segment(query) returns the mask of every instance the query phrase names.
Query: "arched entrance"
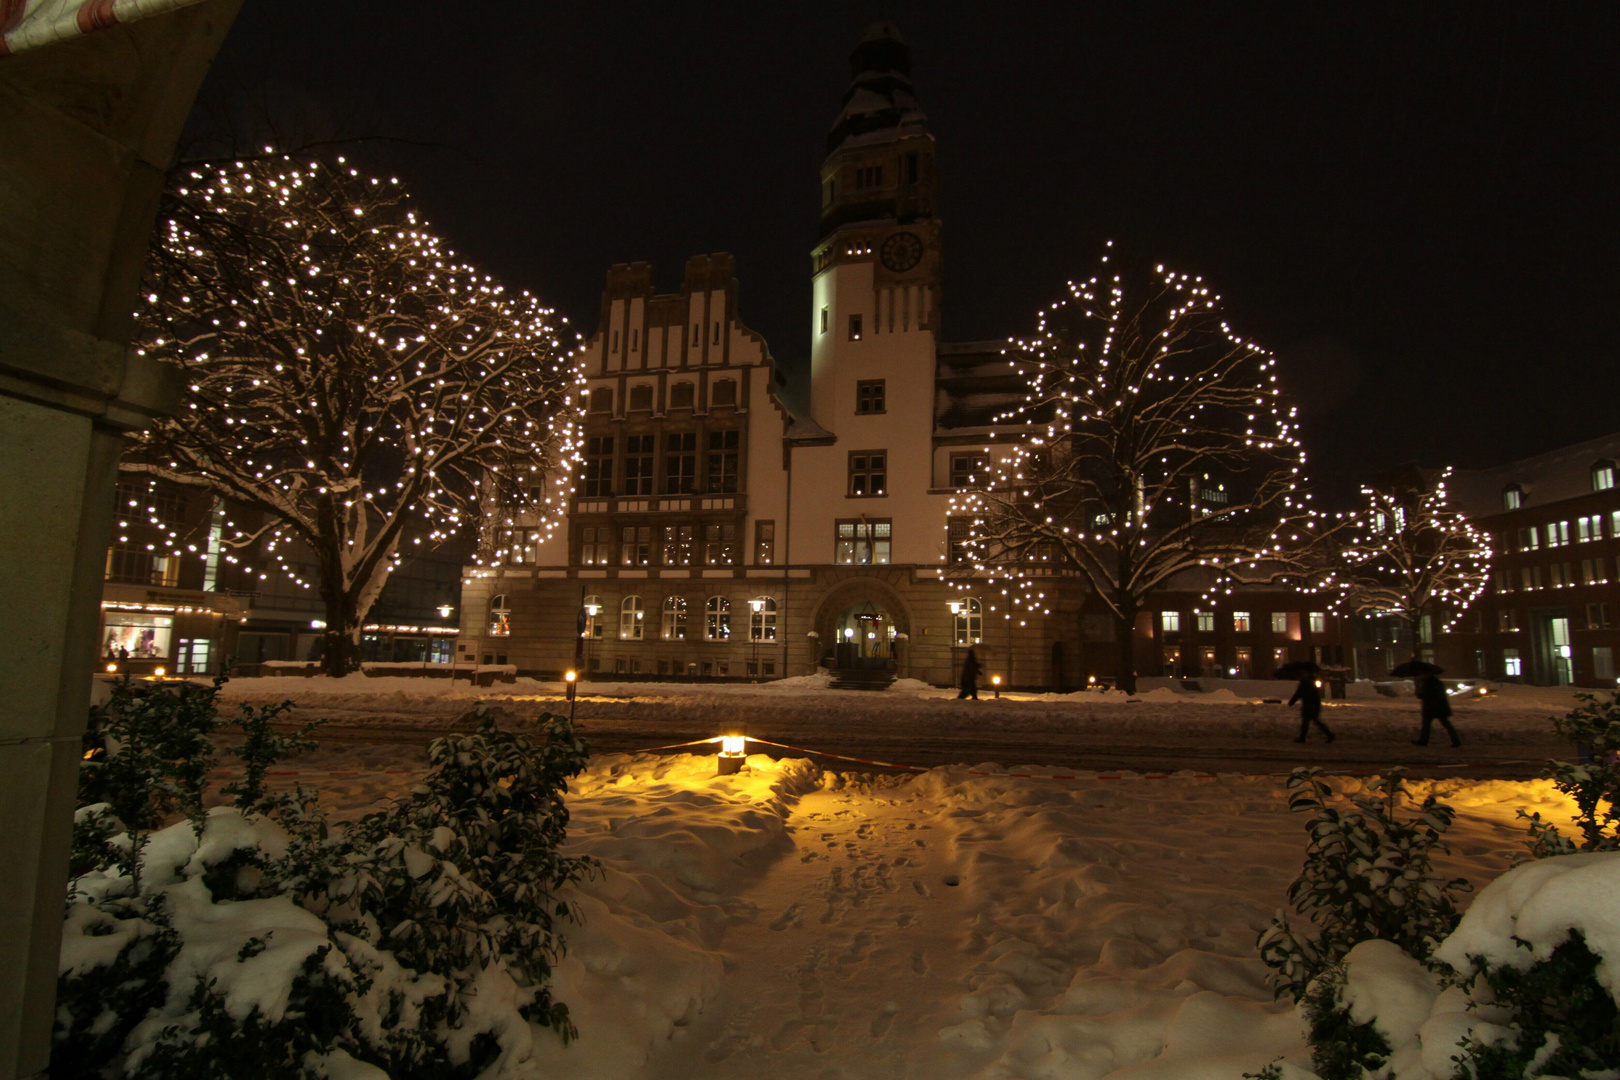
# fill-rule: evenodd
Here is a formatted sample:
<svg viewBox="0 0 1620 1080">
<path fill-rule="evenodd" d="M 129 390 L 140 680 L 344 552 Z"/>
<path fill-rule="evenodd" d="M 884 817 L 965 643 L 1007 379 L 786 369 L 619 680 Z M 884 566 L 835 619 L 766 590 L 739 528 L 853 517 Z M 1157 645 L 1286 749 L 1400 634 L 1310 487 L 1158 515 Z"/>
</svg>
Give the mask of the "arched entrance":
<svg viewBox="0 0 1620 1080">
<path fill-rule="evenodd" d="M 850 669 L 891 669 L 904 676 L 906 668 L 906 646 L 912 624 L 909 608 L 896 589 L 881 577 L 861 575 L 843 580 L 828 591 L 817 605 L 813 623 L 819 649 L 818 662 L 835 668 Z"/>
<path fill-rule="evenodd" d="M 887 668 L 896 656 L 896 636 L 899 632 L 892 612 L 869 600 L 846 607 L 838 616 L 834 624 L 835 646 L 835 666 L 841 669 Z"/>
</svg>

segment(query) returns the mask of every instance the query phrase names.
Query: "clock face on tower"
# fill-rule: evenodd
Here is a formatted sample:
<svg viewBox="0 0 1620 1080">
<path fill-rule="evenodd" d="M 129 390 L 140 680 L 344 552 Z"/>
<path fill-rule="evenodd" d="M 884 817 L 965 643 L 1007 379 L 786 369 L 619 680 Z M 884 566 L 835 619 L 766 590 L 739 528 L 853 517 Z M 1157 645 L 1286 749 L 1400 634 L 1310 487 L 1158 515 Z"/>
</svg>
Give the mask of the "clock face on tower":
<svg viewBox="0 0 1620 1080">
<path fill-rule="evenodd" d="M 883 243 L 880 250 L 880 256 L 883 266 L 892 272 L 901 273 L 908 271 L 919 263 L 923 254 L 923 244 L 916 234 L 909 232 L 899 232 L 889 236 Z"/>
</svg>

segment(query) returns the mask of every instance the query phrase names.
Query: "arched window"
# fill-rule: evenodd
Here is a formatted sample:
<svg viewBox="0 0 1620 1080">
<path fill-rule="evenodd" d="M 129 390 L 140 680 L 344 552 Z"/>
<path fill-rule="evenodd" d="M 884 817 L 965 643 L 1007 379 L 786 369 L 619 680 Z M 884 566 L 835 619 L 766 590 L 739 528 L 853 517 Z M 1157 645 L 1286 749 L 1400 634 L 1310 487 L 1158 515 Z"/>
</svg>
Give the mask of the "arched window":
<svg viewBox="0 0 1620 1080">
<path fill-rule="evenodd" d="M 601 639 L 603 627 L 601 616 L 604 610 L 601 598 L 595 594 L 584 598 L 581 605 L 586 617 L 583 636 L 588 638 Z"/>
<path fill-rule="evenodd" d="M 728 640 L 731 632 L 730 621 L 730 602 L 725 596 L 714 596 L 709 598 L 706 605 L 706 637 L 710 640 Z"/>
<path fill-rule="evenodd" d="M 507 594 L 499 594 L 492 597 L 489 603 L 489 636 L 508 636 L 510 632 L 510 611 Z"/>
<path fill-rule="evenodd" d="M 621 640 L 639 640 L 643 639 L 644 619 L 644 600 L 639 596 L 632 595 L 624 598 L 621 603 L 620 615 L 619 636 Z"/>
<path fill-rule="evenodd" d="M 777 637 L 777 604 L 773 597 L 760 597 L 750 601 L 750 641 L 775 641 Z"/>
<path fill-rule="evenodd" d="M 664 600 L 662 612 L 662 637 L 666 640 L 684 640 L 687 635 L 687 618 L 688 608 L 686 598 L 678 596 L 670 596 Z"/>
<path fill-rule="evenodd" d="M 954 643 L 958 646 L 978 644 L 982 639 L 982 605 L 978 598 L 968 597 L 960 601 L 960 606 L 954 617 Z"/>
</svg>

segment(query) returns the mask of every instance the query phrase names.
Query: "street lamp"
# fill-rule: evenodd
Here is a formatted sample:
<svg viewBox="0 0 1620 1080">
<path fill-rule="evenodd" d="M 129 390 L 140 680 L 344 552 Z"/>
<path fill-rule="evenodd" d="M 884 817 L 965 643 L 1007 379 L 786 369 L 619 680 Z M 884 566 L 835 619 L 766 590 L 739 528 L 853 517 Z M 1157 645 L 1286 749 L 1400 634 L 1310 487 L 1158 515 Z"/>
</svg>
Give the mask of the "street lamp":
<svg viewBox="0 0 1620 1080">
<path fill-rule="evenodd" d="M 992 682 L 994 689 L 994 694 L 995 698 L 999 699 L 999 695 L 1002 679 L 1000 675 L 996 675 L 992 677 Z"/>
<path fill-rule="evenodd" d="M 723 725 L 720 729 L 720 750 L 717 763 L 717 775 L 730 775 L 741 771 L 746 762 L 746 729 L 740 725 Z"/>
<path fill-rule="evenodd" d="M 570 705 L 569 714 L 570 724 L 574 719 L 575 711 L 578 673 L 571 669 L 565 672 L 566 692 L 566 698 Z"/>
<path fill-rule="evenodd" d="M 588 671 L 589 648 L 595 629 L 595 620 L 602 610 L 602 606 L 597 603 L 584 603 L 581 610 L 583 616 L 579 621 L 579 628 L 580 638 L 583 644 L 581 649 L 577 651 L 577 656 L 583 669 Z"/>
<path fill-rule="evenodd" d="M 751 610 L 750 629 L 750 635 L 753 653 L 752 673 L 756 682 L 760 678 L 758 658 L 759 641 L 763 631 L 763 621 L 760 616 L 765 606 L 765 597 L 756 597 L 747 601 Z"/>
</svg>

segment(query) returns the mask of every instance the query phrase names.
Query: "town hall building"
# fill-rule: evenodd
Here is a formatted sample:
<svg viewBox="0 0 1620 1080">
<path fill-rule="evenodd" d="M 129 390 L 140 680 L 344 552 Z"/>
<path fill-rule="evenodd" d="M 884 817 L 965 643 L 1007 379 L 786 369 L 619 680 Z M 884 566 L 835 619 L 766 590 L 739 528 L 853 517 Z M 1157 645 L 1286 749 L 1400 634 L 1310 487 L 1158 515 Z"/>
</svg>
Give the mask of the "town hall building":
<svg viewBox="0 0 1620 1080">
<path fill-rule="evenodd" d="M 798 388 L 741 316 L 732 258 L 721 253 L 690 258 L 678 293 L 657 294 L 646 262 L 610 268 L 598 324 L 583 347 L 583 420 L 576 473 L 548 479 L 568 509 L 555 529 L 520 517 L 489 545 L 493 557 L 464 572 L 457 660 L 515 665 L 521 673 L 553 678 L 576 666 L 586 678 L 781 678 L 828 668 L 951 683 L 968 648 L 1006 685 L 1071 689 L 1114 669 L 1114 638 L 1106 617 L 1087 611 L 1084 579 L 1057 571 L 1045 591 L 1048 616 L 1011 610 L 1000 587 L 945 579 L 952 553 L 949 503 L 1021 429 L 995 423 L 1023 394 L 1023 381 L 998 342 L 955 344 L 940 341 L 942 225 L 936 214 L 936 144 L 914 94 L 908 49 L 891 23 L 878 23 L 851 54 L 853 73 L 820 170 L 820 236 L 811 253 L 810 370 L 807 390 Z M 1290 593 L 1262 594 L 1259 608 L 1216 623 L 1194 615 L 1194 589 L 1168 599 L 1179 618 L 1149 611 L 1139 627 L 1139 673 L 1268 675 L 1274 660 L 1307 657 L 1339 641 L 1337 619 L 1304 610 Z"/>
</svg>

